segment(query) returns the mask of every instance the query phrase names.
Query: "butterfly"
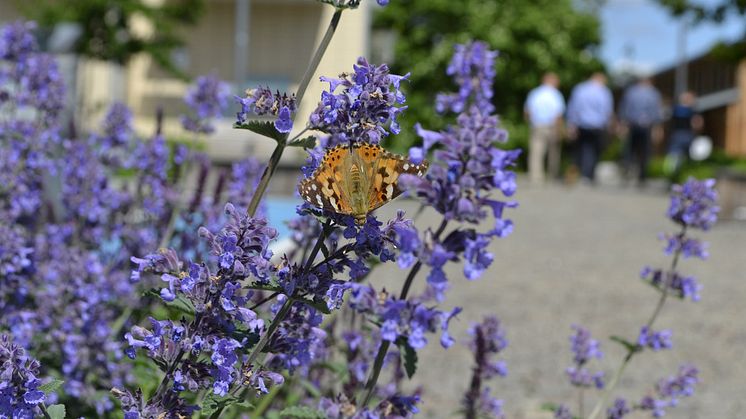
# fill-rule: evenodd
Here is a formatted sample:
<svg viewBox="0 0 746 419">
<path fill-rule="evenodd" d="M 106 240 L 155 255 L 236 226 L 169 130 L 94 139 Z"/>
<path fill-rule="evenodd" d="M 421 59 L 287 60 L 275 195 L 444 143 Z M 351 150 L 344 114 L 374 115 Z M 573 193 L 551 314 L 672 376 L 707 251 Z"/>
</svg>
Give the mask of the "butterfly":
<svg viewBox="0 0 746 419">
<path fill-rule="evenodd" d="M 406 173 L 421 176 L 427 171 L 428 165 L 427 161 L 417 164 L 402 156 L 387 151 L 378 145 L 363 143 L 337 145 L 326 152 L 319 166 L 311 176 L 302 180 L 298 188 L 302 198 L 313 206 L 338 213 L 353 216 L 359 226 L 364 224 L 368 213 L 380 207 L 400 195 L 402 191 L 398 185 L 399 176 Z"/>
</svg>

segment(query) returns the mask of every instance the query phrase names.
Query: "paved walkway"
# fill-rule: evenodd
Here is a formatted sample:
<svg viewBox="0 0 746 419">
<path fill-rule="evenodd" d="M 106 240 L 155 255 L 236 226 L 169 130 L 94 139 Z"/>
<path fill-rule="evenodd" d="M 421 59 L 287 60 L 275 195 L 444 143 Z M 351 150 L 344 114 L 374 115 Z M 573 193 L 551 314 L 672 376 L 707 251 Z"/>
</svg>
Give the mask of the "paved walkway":
<svg viewBox="0 0 746 419">
<path fill-rule="evenodd" d="M 675 228 L 664 216 L 669 201 L 664 192 L 608 187 L 601 188 L 552 186 L 537 188 L 524 183 L 519 185 L 519 208 L 509 213 L 517 225 L 513 235 L 494 244 L 495 262 L 483 279 L 468 283 L 456 266 L 449 273 L 453 287 L 445 304 L 462 306 L 465 310 L 453 324 L 453 335 L 464 340 L 467 326 L 489 312 L 497 314 L 507 328 L 510 344 L 504 354 L 510 374 L 489 384 L 504 402 L 508 418 L 539 418 L 552 417 L 539 408 L 545 402 L 570 402 L 576 410 L 578 396 L 564 378 L 564 370 L 570 362 L 569 338 L 571 324 L 579 323 L 589 328 L 601 342 L 605 355 L 600 364 L 609 376 L 624 355 L 620 346 L 605 339 L 614 333 L 633 339 L 652 311 L 658 294 L 637 278 L 642 265 L 667 266 L 671 260 L 663 255 L 657 233 Z M 701 303 L 669 301 L 655 326 L 674 329 L 674 350 L 656 353 L 646 352 L 636 357 L 622 380 L 616 395 L 637 399 L 652 389 L 656 379 L 674 374 L 681 363 L 693 362 L 701 369 L 701 381 L 695 396 L 667 414 L 671 418 L 746 418 L 746 260 L 746 222 L 722 222 L 703 237 L 711 243 L 709 261 L 683 260 L 681 271 L 697 276 L 704 286 Z M 445 352 L 435 338 L 420 356 L 418 373 L 412 382 L 424 385 L 422 416 L 433 418 L 453 417 L 469 378 L 471 363 L 469 351 L 458 345 Z M 399 289 L 403 275 L 390 263 L 373 277 L 376 284 L 385 279 L 387 289 Z M 596 398 L 586 394 L 586 414 Z M 412 208 L 411 204 L 401 200 L 399 207 Z M 433 214 L 426 214 L 424 220 L 436 220 Z M 394 204 L 381 209 L 392 212 Z"/>
</svg>

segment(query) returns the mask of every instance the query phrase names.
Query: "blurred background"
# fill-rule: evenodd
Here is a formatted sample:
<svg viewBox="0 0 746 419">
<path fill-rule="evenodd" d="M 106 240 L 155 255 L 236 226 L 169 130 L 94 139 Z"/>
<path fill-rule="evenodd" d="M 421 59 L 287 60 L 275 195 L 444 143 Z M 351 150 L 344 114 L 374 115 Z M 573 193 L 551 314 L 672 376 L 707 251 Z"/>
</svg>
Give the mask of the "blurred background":
<svg viewBox="0 0 746 419">
<path fill-rule="evenodd" d="M 389 140 L 388 147 L 404 152 L 416 139 L 412 127 L 416 121 L 431 129 L 445 126 L 432 107 L 436 92 L 451 89 L 445 69 L 455 43 L 481 38 L 500 51 L 494 101 L 511 135 L 511 145 L 527 149 L 529 130 L 522 111 L 528 91 L 540 84 L 543 73 L 551 71 L 559 76 L 561 92 L 567 100 L 572 88 L 595 71 L 606 72 L 617 103 L 625 87 L 641 76 L 651 77 L 663 100 L 664 114 L 669 113 L 680 93 L 689 90 L 697 96 L 695 108 L 705 121 L 699 133 L 709 138 L 715 148 L 705 161 L 689 162 L 676 177 L 705 176 L 746 173 L 746 52 L 744 0 L 572 0 L 526 2 L 518 0 L 410 0 L 393 2 L 386 9 L 368 6 L 347 15 L 316 75 L 334 75 L 347 70 L 358 56 L 366 56 L 373 62 L 387 62 L 397 73 L 411 72 L 411 84 L 407 90 L 409 109 L 404 115 L 403 134 Z M 85 129 L 96 125 L 111 102 L 122 101 L 135 111 L 137 128 L 145 133 L 154 130 L 156 108 L 165 108 L 165 134 L 174 140 L 185 135 L 177 119 L 184 106 L 182 100 L 190 81 L 198 75 L 213 74 L 230 83 L 235 94 L 259 84 L 283 91 L 295 91 L 315 43 L 321 38 L 331 9 L 313 0 L 44 0 L 34 1 L 0 0 L 0 24 L 22 18 L 38 21 L 43 48 L 59 56 L 70 91 L 70 115 Z M 247 154 L 269 154 L 271 146 L 232 129 L 234 106 L 203 146 L 215 160 L 229 162 Z M 602 152 L 602 161 L 618 163 L 623 155 L 623 133 L 612 132 Z M 650 170 L 653 177 L 665 177 L 663 158 L 667 147 L 665 139 L 655 142 Z M 286 165 L 296 165 L 303 160 L 302 152 L 287 153 Z M 571 145 L 564 144 L 563 172 L 571 162 Z M 307 99 L 298 115 L 307 115 L 316 103 Z M 322 83 L 312 83 L 309 98 L 319 97 Z M 617 171 L 613 165 L 601 165 L 600 170 L 613 178 Z"/>
</svg>

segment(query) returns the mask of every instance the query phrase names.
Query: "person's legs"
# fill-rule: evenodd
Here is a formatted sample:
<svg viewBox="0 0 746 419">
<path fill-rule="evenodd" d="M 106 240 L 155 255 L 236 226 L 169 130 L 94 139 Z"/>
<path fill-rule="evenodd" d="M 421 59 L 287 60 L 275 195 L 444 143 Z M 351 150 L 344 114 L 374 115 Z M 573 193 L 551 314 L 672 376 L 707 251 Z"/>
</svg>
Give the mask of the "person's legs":
<svg viewBox="0 0 746 419">
<path fill-rule="evenodd" d="M 595 161 L 598 145 L 594 134 L 594 130 L 584 129 L 580 128 L 578 136 L 578 164 L 582 177 L 592 182 L 594 178 Z"/>
<path fill-rule="evenodd" d="M 544 157 L 546 153 L 546 148 L 547 144 L 545 136 L 543 132 L 543 127 L 532 127 L 529 148 L 529 176 L 532 183 L 537 184 L 544 182 Z"/>
<path fill-rule="evenodd" d="M 635 135 L 636 139 L 636 145 L 638 161 L 638 179 L 640 184 L 645 182 L 647 175 L 647 171 L 650 155 L 651 153 L 650 128 L 642 127 L 637 127 Z"/>
<path fill-rule="evenodd" d="M 548 138 L 548 169 L 547 171 L 550 179 L 555 180 L 559 177 L 561 160 L 561 145 L 560 136 L 557 127 L 551 127 Z"/>
<path fill-rule="evenodd" d="M 634 132 L 634 128 L 630 126 L 628 131 L 626 140 L 623 146 L 622 153 L 622 159 L 623 173 L 624 181 L 628 181 L 631 176 L 631 171 L 636 154 Z"/>
<path fill-rule="evenodd" d="M 596 167 L 600 158 L 601 153 L 603 145 L 603 131 L 595 129 L 590 131 L 590 139 L 591 145 L 590 149 L 589 178 L 591 181 L 595 181 L 595 173 Z"/>
</svg>

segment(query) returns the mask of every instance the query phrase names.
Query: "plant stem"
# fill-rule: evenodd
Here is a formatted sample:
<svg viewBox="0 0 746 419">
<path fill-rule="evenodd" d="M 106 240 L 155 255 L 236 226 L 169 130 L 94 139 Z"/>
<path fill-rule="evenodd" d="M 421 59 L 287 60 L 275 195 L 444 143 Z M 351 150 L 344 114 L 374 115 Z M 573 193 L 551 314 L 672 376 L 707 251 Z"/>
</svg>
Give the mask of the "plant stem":
<svg viewBox="0 0 746 419">
<path fill-rule="evenodd" d="M 371 399 L 385 359 L 385 356 L 390 346 L 391 341 L 383 340 L 382 341 L 376 356 L 371 374 L 365 386 L 362 402 L 358 404 L 358 408 L 365 408 Z M 399 299 L 402 300 L 406 299 L 411 286 L 415 277 L 422 267 L 421 261 L 417 261 L 411 269 L 403 285 Z M 434 241 L 437 241 L 447 226 L 448 221 L 443 219 L 438 229 L 433 236 Z"/>
<path fill-rule="evenodd" d="M 278 142 L 271 156 L 268 164 L 264 171 L 255 191 L 249 204 L 247 210 L 247 214 L 250 218 L 254 216 L 261 200 L 268 186 L 269 182 L 275 171 L 283 154 L 286 144 L 286 140 L 278 141 Z"/>
<path fill-rule="evenodd" d="M 313 75 L 316 71 L 321 60 L 336 30 L 341 17 L 342 10 L 340 9 L 335 11 L 326 32 L 313 57 L 301 81 L 296 94 L 296 102 L 299 107 Z M 277 144 L 270 158 L 268 165 L 265 169 L 254 193 L 247 209 L 247 213 L 250 217 L 254 216 L 259 204 L 278 165 L 287 144 L 288 135 L 285 135 L 283 140 L 277 142 Z"/>
<path fill-rule="evenodd" d="M 596 404 L 587 419 L 595 419 L 599 417 L 604 406 L 605 406 L 622 375 L 626 367 L 637 352 L 641 352 L 639 348 L 629 348 L 622 362 L 615 372 L 600 399 Z M 646 327 L 650 329 L 660 313 L 666 301 L 669 290 L 669 284 L 664 278 L 663 287 L 660 297 L 653 312 L 646 323 Z M 681 253 L 681 249 L 677 249 L 673 258 L 670 270 L 671 274 L 676 270 Z M 686 226 L 683 226 L 679 236 L 680 239 L 684 237 L 686 233 Z"/>
<path fill-rule="evenodd" d="M 51 417 L 48 412 L 44 403 L 43 402 L 39 404 L 39 407 L 45 419 L 51 419 Z"/>
<path fill-rule="evenodd" d="M 255 309 L 276 297 L 280 293 L 278 292 L 273 292 L 273 293 L 269 295 L 270 296 L 264 298 L 260 301 L 254 304 L 253 306 L 249 307 L 249 310 L 255 310 Z"/>
<path fill-rule="evenodd" d="M 337 9 L 333 15 L 326 31 L 301 81 L 296 96 L 296 102 L 299 107 L 301 102 L 312 77 L 316 70 L 338 26 L 343 9 Z"/>
</svg>

